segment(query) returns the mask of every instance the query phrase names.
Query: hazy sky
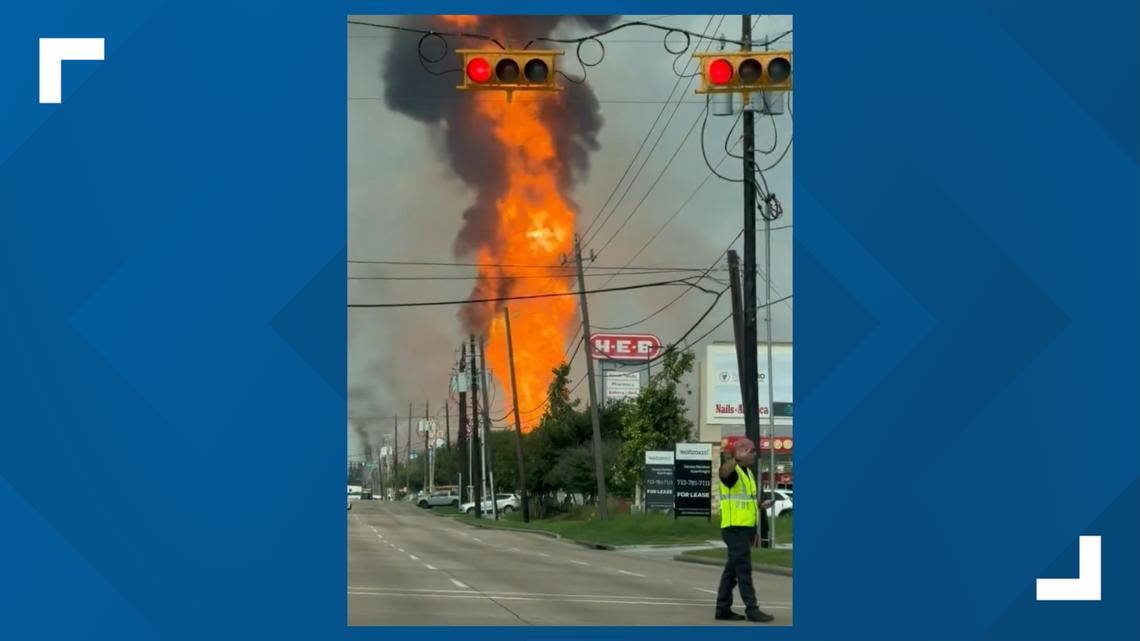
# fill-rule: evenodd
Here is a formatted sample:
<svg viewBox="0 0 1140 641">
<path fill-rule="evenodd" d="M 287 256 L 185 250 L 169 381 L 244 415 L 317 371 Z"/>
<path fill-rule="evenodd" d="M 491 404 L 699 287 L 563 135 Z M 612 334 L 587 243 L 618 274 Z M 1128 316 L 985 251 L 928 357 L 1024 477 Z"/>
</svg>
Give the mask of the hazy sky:
<svg viewBox="0 0 1140 641">
<path fill-rule="evenodd" d="M 472 204 L 474 192 L 455 177 L 441 152 L 442 126 L 428 126 L 389 109 L 383 100 L 382 59 L 391 45 L 415 49 L 418 36 L 348 25 L 348 210 L 349 260 L 472 261 L 451 255 L 463 211 Z M 682 79 L 626 181 L 635 173 L 663 129 L 665 134 L 626 197 L 600 234 L 595 246 L 611 236 L 642 197 L 649 195 L 629 223 L 598 258 L 597 265 L 623 265 L 695 191 L 689 203 L 634 262 L 636 266 L 708 267 L 742 228 L 742 185 L 712 178 L 696 191 L 709 172 L 700 152 L 700 121 L 705 99 L 693 93 L 697 80 Z M 420 414 L 427 400 L 434 415 L 448 396 L 447 382 L 463 333 L 454 307 L 349 309 L 349 455 L 363 451 L 354 424 L 361 424 L 371 435 L 392 432 L 392 414 L 406 415 L 409 401 Z M 660 31 L 632 27 L 604 37 L 606 59 L 587 76 L 604 118 L 588 175 L 569 194 L 578 205 L 579 232 L 593 219 L 634 156 L 678 80 L 671 67 L 675 58 L 664 50 Z M 348 299 L 353 303 L 464 299 L 469 294 L 473 281 L 348 281 Z M 680 293 L 678 288 L 652 288 L 626 292 L 593 295 L 590 299 L 591 322 L 596 325 L 620 326 L 647 316 Z M 681 336 L 713 301 L 709 295 L 694 290 L 658 316 L 628 331 L 655 333 L 666 343 Z M 786 108 L 783 116 L 756 116 L 757 156 L 761 169 L 773 164 L 791 139 L 792 123 Z M 773 299 L 792 294 L 792 228 L 772 231 Z M 739 38 L 740 15 L 659 17 L 654 23 Z M 792 173 L 793 148 L 764 175 L 783 205 L 784 215 L 774 227 L 793 224 Z M 351 276 L 466 275 L 475 269 L 349 264 Z M 714 164 L 724 156 L 724 140 L 736 117 L 708 117 L 705 150 Z M 755 19 L 754 40 L 791 30 L 791 16 L 763 16 Z M 791 342 L 792 302 L 773 307 L 773 340 Z M 691 337 L 702 335 L 731 310 L 727 295 Z M 732 341 L 731 323 L 726 323 L 697 347 L 698 360 L 707 341 Z M 719 172 L 738 179 L 742 161 L 731 158 L 720 164 Z M 572 365 L 572 381 L 586 374 L 582 349 Z M 572 76 L 579 71 L 572 50 L 559 63 Z M 505 394 L 496 390 L 491 415 L 503 416 Z M 692 388 L 691 417 L 696 422 L 697 371 L 688 378 Z M 677 70 L 691 73 L 695 66 L 688 54 L 677 60 Z M 397 18 L 387 16 L 356 16 L 374 23 L 393 23 Z M 422 82 L 456 82 L 457 74 L 440 79 L 424 72 Z M 611 286 L 661 278 L 618 278 Z M 764 234 L 759 233 L 758 265 L 763 269 Z M 676 157 L 655 187 L 649 189 L 676 151 Z M 772 48 L 792 48 L 792 35 Z M 624 16 L 621 22 L 657 16 Z M 682 44 L 683 38 L 673 36 L 671 46 Z M 758 300 L 765 293 L 759 279 Z M 588 33 L 578 28 L 570 36 Z"/>
</svg>

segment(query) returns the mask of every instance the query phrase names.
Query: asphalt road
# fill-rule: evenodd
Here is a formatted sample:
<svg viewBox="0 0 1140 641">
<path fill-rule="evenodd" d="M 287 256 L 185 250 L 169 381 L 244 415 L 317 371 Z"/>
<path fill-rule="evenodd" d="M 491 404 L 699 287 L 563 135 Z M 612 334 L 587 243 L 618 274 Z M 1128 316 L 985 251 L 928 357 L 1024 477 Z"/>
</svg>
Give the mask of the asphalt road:
<svg viewBox="0 0 1140 641">
<path fill-rule="evenodd" d="M 720 568 L 589 548 L 533 534 L 474 528 L 435 515 L 407 503 L 357 501 L 348 515 L 348 625 L 411 626 L 483 625 L 618 626 L 766 625 L 713 620 Z M 792 625 L 792 578 L 754 573 L 761 608 L 776 617 L 770 625 Z M 743 610 L 737 593 L 734 609 Z"/>
</svg>

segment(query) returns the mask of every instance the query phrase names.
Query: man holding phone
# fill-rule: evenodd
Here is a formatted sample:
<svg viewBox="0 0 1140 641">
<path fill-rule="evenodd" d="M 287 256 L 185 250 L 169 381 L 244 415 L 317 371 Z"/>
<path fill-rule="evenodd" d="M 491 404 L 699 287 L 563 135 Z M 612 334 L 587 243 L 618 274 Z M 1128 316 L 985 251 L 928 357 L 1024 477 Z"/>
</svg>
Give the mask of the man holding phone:
<svg viewBox="0 0 1140 641">
<path fill-rule="evenodd" d="M 747 620 L 755 622 L 769 622 L 773 620 L 772 616 L 759 610 L 751 573 L 751 549 L 757 541 L 758 511 L 770 507 L 771 501 L 757 502 L 757 484 L 751 468 L 756 458 L 755 444 L 745 437 L 737 441 L 723 453 L 723 461 L 719 470 L 721 527 L 722 537 L 727 547 L 727 558 L 718 589 L 715 619 L 720 620 Z M 733 590 L 738 585 L 746 610 L 745 616 L 732 611 Z"/>
</svg>

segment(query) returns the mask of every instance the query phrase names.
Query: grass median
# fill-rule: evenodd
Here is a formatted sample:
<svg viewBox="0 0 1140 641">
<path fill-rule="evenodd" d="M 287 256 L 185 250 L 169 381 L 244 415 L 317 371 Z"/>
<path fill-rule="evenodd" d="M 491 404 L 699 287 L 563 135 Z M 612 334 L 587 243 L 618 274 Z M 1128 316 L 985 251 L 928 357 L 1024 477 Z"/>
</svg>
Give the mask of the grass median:
<svg viewBox="0 0 1140 641">
<path fill-rule="evenodd" d="M 481 519 L 459 514 L 450 508 L 434 508 L 435 512 L 468 523 L 477 523 L 486 527 L 523 530 L 538 530 L 556 533 L 565 538 L 615 546 L 640 545 L 693 545 L 721 539 L 718 516 L 709 522 L 704 519 L 691 517 L 674 519 L 671 515 L 659 513 L 639 514 L 612 514 L 608 520 L 603 521 L 591 510 L 583 510 L 546 519 L 532 519 L 530 523 L 524 523 L 518 512 L 504 515 L 497 522 L 489 517 Z M 792 534 L 792 516 L 777 519 L 776 530 L 778 542 L 790 542 Z"/>
<path fill-rule="evenodd" d="M 792 568 L 793 551 L 789 549 L 775 549 L 759 548 L 752 550 L 751 555 L 753 564 L 777 566 L 788 568 Z M 722 548 L 712 548 L 714 549 L 697 550 L 685 552 L 684 556 L 693 556 L 712 559 L 722 562 L 726 561 L 726 550 Z M 779 535 L 779 529 L 776 534 Z"/>
</svg>

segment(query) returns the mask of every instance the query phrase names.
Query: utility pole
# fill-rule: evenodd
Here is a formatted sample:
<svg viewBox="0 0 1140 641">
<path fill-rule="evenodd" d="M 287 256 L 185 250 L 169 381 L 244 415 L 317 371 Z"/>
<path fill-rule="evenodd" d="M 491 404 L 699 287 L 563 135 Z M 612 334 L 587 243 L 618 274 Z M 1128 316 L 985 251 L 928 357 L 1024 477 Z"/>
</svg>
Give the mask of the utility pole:
<svg viewBox="0 0 1140 641">
<path fill-rule="evenodd" d="M 491 421 L 489 415 L 489 387 L 487 375 L 487 366 L 485 354 L 485 337 L 481 335 L 479 345 L 482 368 L 483 395 L 484 441 L 484 456 L 486 477 L 488 481 L 489 495 L 491 502 L 493 518 L 497 521 L 499 517 L 494 482 L 492 448 L 490 434 Z"/>
<path fill-rule="evenodd" d="M 392 490 L 392 498 L 396 498 L 396 485 L 400 480 L 400 414 L 392 414 L 392 422 L 396 424 L 396 432 L 392 436 L 392 476 L 391 480 Z"/>
<path fill-rule="evenodd" d="M 405 453 L 405 487 L 406 491 L 410 492 L 410 473 L 411 447 L 412 419 L 412 414 L 413 408 L 412 403 L 409 403 L 408 421 L 407 430 L 407 441 Z"/>
<path fill-rule="evenodd" d="M 431 491 L 429 485 L 429 467 L 430 461 L 429 438 L 428 426 L 429 416 L 429 401 L 425 401 L 425 409 L 423 427 L 422 429 L 424 442 L 424 454 L 425 458 L 423 462 L 424 466 L 424 470 L 423 488 L 427 491 Z"/>
<path fill-rule="evenodd" d="M 602 440 L 600 432 L 600 422 L 595 379 L 594 360 L 590 352 L 590 328 L 579 235 L 575 234 L 575 259 L 578 280 L 583 330 L 582 340 L 586 343 L 586 359 L 592 427 L 592 437 L 598 499 L 598 514 L 600 519 L 608 520 L 607 496 L 602 451 Z M 594 255 L 591 251 L 591 262 Z"/>
<path fill-rule="evenodd" d="M 399 439 L 398 436 L 398 414 L 393 415 L 395 429 L 393 439 L 393 464 L 392 466 L 391 485 L 395 486 L 398 482 L 398 469 L 399 465 L 398 448 Z M 395 498 L 396 492 L 396 488 L 393 487 L 393 498 Z"/>
<path fill-rule="evenodd" d="M 479 376 L 474 334 L 470 334 L 471 358 L 471 397 L 472 403 L 471 422 L 473 426 L 472 433 L 472 455 L 480 450 L 478 398 Z M 474 493 L 474 512 L 477 519 L 482 517 L 482 477 L 478 465 L 472 465 Z"/>
<path fill-rule="evenodd" d="M 449 407 L 449 403 L 446 399 L 444 402 L 445 416 L 445 446 L 447 451 L 450 451 L 450 426 Z"/>
<path fill-rule="evenodd" d="M 746 367 L 745 362 L 747 352 L 743 338 L 743 313 L 741 297 L 739 254 L 734 250 L 728 250 L 727 259 L 729 272 L 734 338 L 737 354 L 737 364 L 743 404 L 747 407 L 748 386 L 746 384 Z"/>
<path fill-rule="evenodd" d="M 750 392 L 741 399 L 745 404 L 746 435 L 760 448 L 758 366 L 755 348 L 758 342 L 757 329 L 758 311 L 756 285 L 756 223 L 757 207 L 755 175 L 756 171 L 755 152 L 754 111 L 746 103 L 742 108 L 744 150 L 743 154 L 744 198 L 744 260 L 743 271 L 744 333 L 745 361 L 747 368 L 743 382 L 748 386 Z M 742 15 L 742 50 L 749 52 L 752 48 L 751 15 Z M 752 467 L 755 478 L 761 481 L 758 455 Z M 771 527 L 769 522 L 768 535 L 762 542 L 762 547 L 772 547 Z M 759 501 L 763 502 L 765 498 L 762 481 L 760 484 Z M 772 425 L 770 396 L 768 413 L 770 430 Z M 769 325 L 769 360 L 770 364 L 770 329 Z M 770 225 L 766 223 L 765 230 L 770 232 Z M 768 378 L 770 383 L 771 373 L 769 364 Z M 766 514 L 761 514 L 760 519 L 766 519 Z M 770 438 L 769 447 L 774 446 Z"/>
<path fill-rule="evenodd" d="M 463 461 L 467 459 L 467 446 L 466 393 L 467 388 L 466 369 L 466 343 L 461 346 L 461 353 L 456 381 L 456 388 L 459 396 L 458 407 L 458 431 L 459 459 L 457 463 L 457 468 L 463 470 Z M 460 493 L 460 504 L 466 502 L 465 497 L 469 495 L 465 490 L 464 478 L 470 483 L 470 467 L 468 466 L 466 477 L 461 472 Z"/>
<path fill-rule="evenodd" d="M 509 308 L 504 308 L 504 315 L 507 341 L 510 376 L 516 439 L 516 450 L 518 465 L 518 474 L 523 521 L 529 524 L 529 511 L 526 474 L 522 443 L 521 428 L 521 418 L 519 414 L 519 404 L 513 354 L 513 343 L 510 322 Z"/>
</svg>

